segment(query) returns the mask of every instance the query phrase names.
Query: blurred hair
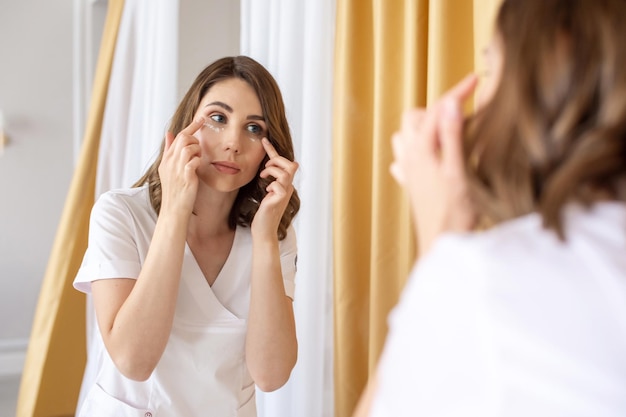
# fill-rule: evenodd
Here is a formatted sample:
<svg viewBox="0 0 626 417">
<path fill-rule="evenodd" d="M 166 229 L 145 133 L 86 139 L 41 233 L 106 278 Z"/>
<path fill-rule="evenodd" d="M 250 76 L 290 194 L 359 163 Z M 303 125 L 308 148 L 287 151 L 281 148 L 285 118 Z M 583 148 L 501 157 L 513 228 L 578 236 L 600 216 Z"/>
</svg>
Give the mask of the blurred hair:
<svg viewBox="0 0 626 417">
<path fill-rule="evenodd" d="M 560 214 L 565 204 L 574 201 L 589 205 L 602 199 L 625 200 L 626 152 L 626 11 L 626 0 L 505 0 L 500 7 L 496 22 L 496 35 L 502 43 L 503 63 L 501 78 L 492 100 L 466 122 L 465 152 L 467 157 L 470 195 L 479 212 L 490 222 L 496 223 L 532 212 L 540 212 L 546 227 L 552 228 L 564 239 Z"/>
<path fill-rule="evenodd" d="M 267 137 L 280 155 L 292 161 L 294 160 L 294 149 L 281 93 L 277 84 L 273 77 L 261 64 L 246 56 L 224 57 L 209 65 L 199 74 L 182 100 L 173 116 L 169 130 L 175 136 L 191 123 L 201 101 L 212 86 L 221 81 L 232 78 L 238 78 L 247 82 L 255 91 L 260 103 L 267 128 Z M 258 209 L 260 203 L 267 193 L 266 188 L 273 179 L 262 179 L 257 174 L 255 178 L 240 189 L 230 213 L 229 226 L 234 229 L 237 225 L 249 227 Z M 134 184 L 135 188 L 148 183 L 151 203 L 156 212 L 160 213 L 161 201 L 161 183 L 158 171 L 164 152 L 164 141 L 159 155 L 143 176 Z M 295 188 L 278 228 L 278 239 L 284 239 L 288 227 L 299 210 L 300 201 Z M 259 166 L 259 173 L 268 161 L 267 154 Z"/>
</svg>

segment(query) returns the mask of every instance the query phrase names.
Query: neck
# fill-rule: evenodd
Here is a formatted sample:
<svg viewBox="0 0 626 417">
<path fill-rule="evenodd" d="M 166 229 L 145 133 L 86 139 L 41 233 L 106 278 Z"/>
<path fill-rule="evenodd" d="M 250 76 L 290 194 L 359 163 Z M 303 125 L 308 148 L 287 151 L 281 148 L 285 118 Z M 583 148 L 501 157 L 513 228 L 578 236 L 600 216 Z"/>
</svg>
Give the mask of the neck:
<svg viewBox="0 0 626 417">
<path fill-rule="evenodd" d="M 217 192 L 208 188 L 203 187 L 199 187 L 189 224 L 188 234 L 197 238 L 210 238 L 226 234 L 231 232 L 228 223 L 229 216 L 237 194 L 237 190 L 230 193 Z"/>
</svg>

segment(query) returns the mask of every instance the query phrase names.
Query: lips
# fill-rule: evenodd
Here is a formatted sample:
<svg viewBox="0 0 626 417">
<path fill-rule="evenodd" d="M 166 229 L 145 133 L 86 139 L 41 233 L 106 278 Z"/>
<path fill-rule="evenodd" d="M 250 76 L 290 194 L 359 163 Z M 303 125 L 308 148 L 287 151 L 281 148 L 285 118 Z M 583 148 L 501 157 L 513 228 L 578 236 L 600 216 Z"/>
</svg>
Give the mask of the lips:
<svg viewBox="0 0 626 417">
<path fill-rule="evenodd" d="M 230 162 L 226 161 L 217 161 L 212 163 L 212 166 L 219 172 L 225 174 L 232 175 L 236 174 L 240 172 L 240 170 L 239 166 L 235 163 Z"/>
</svg>

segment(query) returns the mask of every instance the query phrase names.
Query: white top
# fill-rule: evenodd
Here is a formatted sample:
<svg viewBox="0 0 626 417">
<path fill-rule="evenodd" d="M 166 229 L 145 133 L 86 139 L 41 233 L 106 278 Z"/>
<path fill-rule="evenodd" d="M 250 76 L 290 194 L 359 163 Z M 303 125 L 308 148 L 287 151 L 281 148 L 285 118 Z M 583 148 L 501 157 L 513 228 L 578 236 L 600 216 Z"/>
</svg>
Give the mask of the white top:
<svg viewBox="0 0 626 417">
<path fill-rule="evenodd" d="M 249 228 L 237 227 L 231 251 L 213 286 L 209 286 L 188 245 L 185 249 L 180 287 L 173 325 L 169 340 L 160 361 L 149 379 L 143 382 L 132 381 L 119 373 L 103 345 L 101 334 L 97 332 L 101 355 L 95 362 L 100 364 L 95 384 L 87 394 L 79 415 L 92 417 L 101 416 L 183 417 L 200 415 L 250 417 L 256 416 L 254 383 L 248 372 L 245 360 L 245 339 L 249 307 L 252 252 L 252 238 Z M 149 202 L 148 187 L 112 191 L 102 195 L 95 204 L 91 216 L 88 248 L 74 283 L 76 289 L 88 293 L 91 289 L 91 280 L 112 278 L 137 278 L 148 251 L 157 217 Z M 286 238 L 280 242 L 281 263 L 286 295 L 293 298 L 297 253 L 295 234 L 290 226 Z"/>
<path fill-rule="evenodd" d="M 565 218 L 567 243 L 561 243 L 553 232 L 543 229 L 539 215 L 530 215 L 504 223 L 489 231 L 462 235 L 445 234 L 415 267 L 399 302 L 389 317 L 390 329 L 378 371 L 379 388 L 373 399 L 371 417 L 403 416 L 552 417 L 567 416 L 626 417 L 626 206 L 616 203 L 600 203 L 590 212 L 576 206 L 567 207 Z"/>
</svg>

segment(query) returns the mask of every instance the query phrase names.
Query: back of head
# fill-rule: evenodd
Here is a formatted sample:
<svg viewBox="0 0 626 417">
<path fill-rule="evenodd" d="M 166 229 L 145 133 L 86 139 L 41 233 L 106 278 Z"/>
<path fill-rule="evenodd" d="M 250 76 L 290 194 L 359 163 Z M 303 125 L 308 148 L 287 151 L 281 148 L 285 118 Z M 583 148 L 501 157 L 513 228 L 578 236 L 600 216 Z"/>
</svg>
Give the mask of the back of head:
<svg viewBox="0 0 626 417">
<path fill-rule="evenodd" d="M 546 225 L 562 233 L 560 214 L 564 205 L 573 201 L 589 204 L 602 199 L 626 200 L 626 50 L 623 43 L 626 38 L 626 2 L 622 0 L 505 0 L 499 11 L 496 24 L 496 34 L 502 46 L 503 64 L 500 82 L 492 99 L 467 123 L 465 143 L 471 194 L 479 212 L 492 222 L 498 222 L 536 211 L 540 212 Z"/>
</svg>

